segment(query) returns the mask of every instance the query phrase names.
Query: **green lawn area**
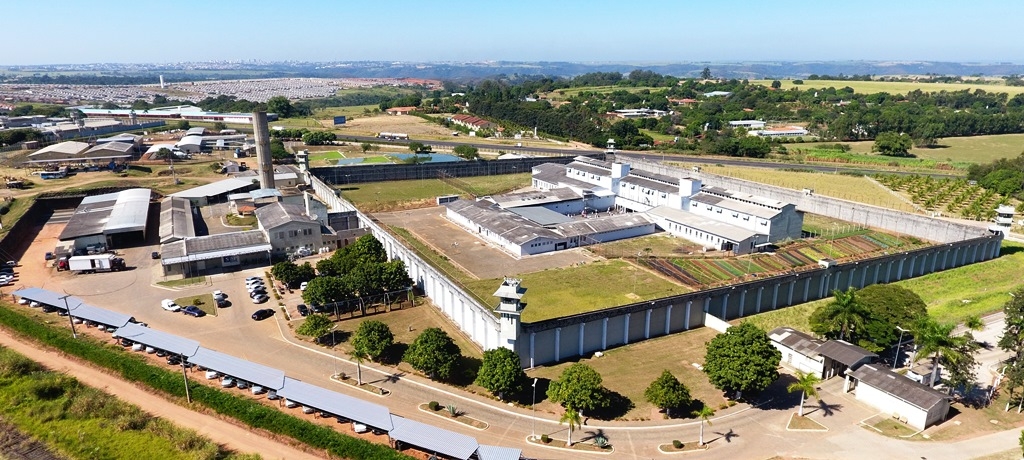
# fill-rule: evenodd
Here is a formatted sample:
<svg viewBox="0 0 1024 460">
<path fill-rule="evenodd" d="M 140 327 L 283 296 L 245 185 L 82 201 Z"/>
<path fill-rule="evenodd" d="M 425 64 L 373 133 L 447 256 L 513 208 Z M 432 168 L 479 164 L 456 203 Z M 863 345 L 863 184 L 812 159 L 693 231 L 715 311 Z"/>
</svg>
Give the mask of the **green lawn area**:
<svg viewBox="0 0 1024 460">
<path fill-rule="evenodd" d="M 636 266 L 620 260 L 591 263 L 577 267 L 549 269 L 520 276 L 527 291 L 522 300 L 528 304 L 522 315 L 523 322 L 534 322 L 674 295 L 691 292 L 688 288 L 677 285 Z M 501 281 L 500 279 L 466 281 L 466 286 L 480 297 L 489 298 Z"/>
<path fill-rule="evenodd" d="M 443 195 L 456 194 L 465 196 L 474 195 L 478 196 L 499 194 L 530 185 L 530 174 L 518 174 L 473 177 L 457 179 L 457 185 L 448 184 L 437 179 L 411 180 L 354 184 L 341 188 L 343 198 L 362 208 L 380 210 L 396 207 L 406 203 L 421 202 L 431 206 L 435 197 Z"/>
<path fill-rule="evenodd" d="M 317 162 L 323 160 L 333 160 L 345 158 L 347 157 L 338 151 L 328 151 L 324 152 L 311 152 L 308 159 L 312 162 Z"/>
<path fill-rule="evenodd" d="M 214 300 L 212 294 L 203 294 L 199 295 L 196 295 L 175 299 L 175 302 L 183 308 L 190 305 L 194 305 L 198 307 L 208 315 L 217 316 L 218 313 L 215 301 Z"/>
<path fill-rule="evenodd" d="M 1005 134 L 1003 135 L 989 135 L 966 137 L 943 138 L 938 141 L 940 147 L 930 148 L 911 148 L 911 153 L 922 159 L 945 162 L 987 163 L 997 159 L 1015 157 L 1024 152 L 1024 134 Z M 851 153 L 870 153 L 873 141 L 844 142 L 851 147 Z M 805 144 L 792 144 L 786 145 L 790 150 L 799 149 L 811 149 L 823 143 L 807 143 Z"/>
<path fill-rule="evenodd" d="M 239 216 L 236 214 L 226 214 L 225 219 L 229 225 L 243 227 L 255 227 L 257 223 L 257 219 L 254 215 L 244 216 Z"/>
<path fill-rule="evenodd" d="M 206 283 L 207 279 L 206 276 L 199 276 L 197 277 L 185 278 L 173 280 L 162 281 L 155 284 L 161 285 L 167 287 L 175 287 L 190 286 L 196 284 Z"/>
<path fill-rule="evenodd" d="M 783 90 L 796 87 L 806 90 L 810 88 L 827 88 L 832 87 L 836 88 L 851 87 L 856 93 L 869 94 L 884 92 L 895 94 L 904 94 L 919 89 L 925 92 L 956 91 L 980 89 L 990 93 L 1008 93 L 1010 97 L 1024 93 L 1024 87 L 1007 86 L 1000 84 L 974 84 L 952 83 L 901 82 L 867 81 L 817 80 L 805 80 L 803 85 L 794 85 L 792 80 L 780 80 Z M 750 80 L 752 84 L 770 85 L 773 80 Z"/>
<path fill-rule="evenodd" d="M 788 171 L 764 168 L 742 167 L 702 166 L 702 171 L 798 190 L 808 188 L 813 189 L 815 194 L 864 203 L 902 211 L 915 212 L 913 207 L 877 184 L 862 176 L 853 176 L 829 173 Z"/>
<path fill-rule="evenodd" d="M 377 164 L 392 163 L 392 161 L 389 157 L 382 155 L 378 155 L 374 156 L 364 157 L 363 158 L 362 164 Z"/>
</svg>

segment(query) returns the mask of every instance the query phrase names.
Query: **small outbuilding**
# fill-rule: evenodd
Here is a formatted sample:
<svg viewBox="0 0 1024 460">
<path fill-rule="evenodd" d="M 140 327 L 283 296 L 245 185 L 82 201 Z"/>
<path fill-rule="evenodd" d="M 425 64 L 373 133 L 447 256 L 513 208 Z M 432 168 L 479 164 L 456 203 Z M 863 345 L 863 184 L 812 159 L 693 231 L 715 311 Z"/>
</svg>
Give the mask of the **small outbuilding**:
<svg viewBox="0 0 1024 460">
<path fill-rule="evenodd" d="M 857 400 L 867 404 L 918 430 L 922 430 L 944 420 L 948 414 L 952 397 L 934 389 L 913 381 L 886 368 L 868 364 L 860 367 L 848 375 L 854 380 L 853 388 Z"/>
<path fill-rule="evenodd" d="M 789 327 L 779 327 L 769 332 L 769 337 L 773 346 L 781 352 L 782 358 L 781 364 L 785 367 L 806 373 L 816 375 L 820 378 L 824 378 L 824 358 L 818 353 L 818 349 L 825 342 Z"/>
</svg>

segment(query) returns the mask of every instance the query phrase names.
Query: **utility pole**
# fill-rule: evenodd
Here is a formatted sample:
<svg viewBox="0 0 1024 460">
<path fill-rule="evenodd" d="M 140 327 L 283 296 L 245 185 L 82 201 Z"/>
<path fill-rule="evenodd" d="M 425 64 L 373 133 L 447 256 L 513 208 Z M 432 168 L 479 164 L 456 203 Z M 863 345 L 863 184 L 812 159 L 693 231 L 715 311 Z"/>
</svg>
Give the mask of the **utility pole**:
<svg viewBox="0 0 1024 460">
<path fill-rule="evenodd" d="M 190 393 L 189 385 L 186 368 L 185 362 L 185 358 L 182 356 L 180 356 L 181 360 L 181 366 L 183 374 L 184 383 L 187 400 L 190 403 L 192 403 L 192 399 Z"/>
<path fill-rule="evenodd" d="M 75 328 L 73 317 L 72 317 L 70 308 L 68 304 L 67 298 L 72 295 L 67 294 L 59 298 L 64 301 L 66 309 L 68 313 L 69 322 L 72 332 L 73 338 L 77 339 L 77 334 Z"/>
</svg>

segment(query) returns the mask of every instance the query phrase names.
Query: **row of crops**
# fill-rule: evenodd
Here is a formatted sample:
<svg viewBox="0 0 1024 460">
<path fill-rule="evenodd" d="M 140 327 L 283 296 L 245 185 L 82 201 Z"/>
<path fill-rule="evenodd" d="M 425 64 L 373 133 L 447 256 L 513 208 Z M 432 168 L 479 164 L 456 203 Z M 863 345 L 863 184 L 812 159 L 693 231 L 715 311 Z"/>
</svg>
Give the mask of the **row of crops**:
<svg viewBox="0 0 1024 460">
<path fill-rule="evenodd" d="M 929 211 L 938 212 L 975 220 L 991 220 L 995 215 L 996 205 L 1009 203 L 1009 198 L 1001 196 L 993 191 L 986 189 L 967 179 L 937 178 L 931 176 L 911 175 L 877 175 L 876 179 L 885 186 L 908 196 L 913 202 Z"/>
<path fill-rule="evenodd" d="M 833 239 L 821 239 L 788 246 L 774 253 L 755 254 L 745 258 L 675 258 L 671 259 L 654 257 L 650 258 L 640 258 L 640 262 L 650 268 L 689 286 L 699 288 L 723 284 L 750 275 L 768 275 L 781 273 L 815 265 L 821 259 L 830 258 L 838 260 L 861 257 L 883 252 L 894 247 L 903 247 L 921 242 L 916 240 L 906 239 L 883 233 L 870 231 L 863 234 Z"/>
</svg>

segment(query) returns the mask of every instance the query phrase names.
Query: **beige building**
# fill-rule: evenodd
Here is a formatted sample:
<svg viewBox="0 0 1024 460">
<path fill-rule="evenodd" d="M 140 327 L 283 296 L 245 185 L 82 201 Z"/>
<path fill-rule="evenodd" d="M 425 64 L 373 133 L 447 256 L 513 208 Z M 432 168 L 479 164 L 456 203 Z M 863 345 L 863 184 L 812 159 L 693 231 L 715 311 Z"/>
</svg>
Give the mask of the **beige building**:
<svg viewBox="0 0 1024 460">
<path fill-rule="evenodd" d="M 269 242 L 272 247 L 272 253 L 279 255 L 301 254 L 303 252 L 310 254 L 317 253 L 323 245 L 323 239 L 320 222 L 309 216 L 303 206 L 295 204 L 277 202 L 258 207 L 255 212 L 258 221 L 259 229 L 266 233 Z"/>
</svg>

